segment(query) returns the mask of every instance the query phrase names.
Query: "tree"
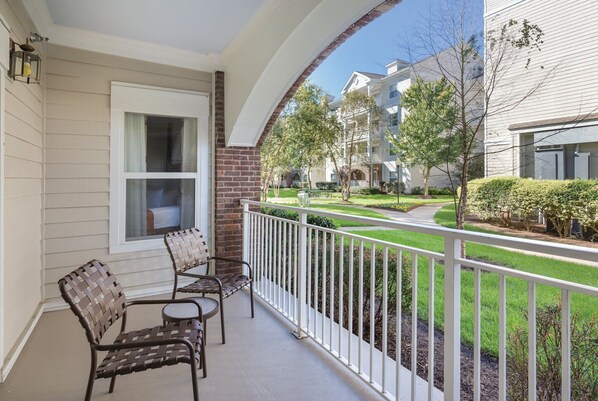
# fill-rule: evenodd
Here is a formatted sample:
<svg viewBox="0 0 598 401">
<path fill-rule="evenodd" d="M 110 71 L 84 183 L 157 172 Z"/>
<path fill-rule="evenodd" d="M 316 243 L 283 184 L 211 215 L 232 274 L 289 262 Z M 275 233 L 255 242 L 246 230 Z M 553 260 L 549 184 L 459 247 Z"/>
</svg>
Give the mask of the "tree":
<svg viewBox="0 0 598 401">
<path fill-rule="evenodd" d="M 288 146 L 288 137 L 284 128 L 285 122 L 285 117 L 280 117 L 275 123 L 270 133 L 262 145 L 260 150 L 261 162 L 261 180 L 262 200 L 267 203 L 269 188 L 277 176 L 280 183 L 280 177 L 285 173 L 291 170 L 290 165 L 290 160 Z"/>
<path fill-rule="evenodd" d="M 452 127 L 447 133 L 447 139 L 458 155 L 456 165 L 460 170 L 453 174 L 443 165 L 435 166 L 447 173 L 453 190 L 460 189 L 455 200 L 455 211 L 456 227 L 463 230 L 468 194 L 469 169 L 481 155 L 479 137 L 483 130 L 483 124 L 487 117 L 511 110 L 539 89 L 552 73 L 548 71 L 523 90 L 506 95 L 499 90 L 508 73 L 513 70 L 528 71 L 536 66 L 532 63 L 533 53 L 539 51 L 542 43 L 543 33 L 539 27 L 526 21 L 520 22 L 512 20 L 498 28 L 485 33 L 479 30 L 481 14 L 478 4 L 465 0 L 451 0 L 442 2 L 438 10 L 422 23 L 415 36 L 415 45 L 409 46 L 412 57 L 416 54 L 418 59 L 426 57 L 424 61 L 413 67 L 417 77 L 443 77 L 454 91 L 454 105 L 457 111 Z M 485 57 L 481 57 L 482 43 L 484 48 Z"/>
<path fill-rule="evenodd" d="M 373 96 L 356 91 L 352 91 L 345 94 L 340 107 L 340 116 L 343 126 L 343 134 L 336 137 L 332 134 L 330 139 L 334 139 L 334 143 L 329 143 L 327 147 L 328 155 L 334 166 L 336 173 L 339 178 L 343 201 L 348 201 L 350 196 L 351 176 L 356 166 L 370 164 L 370 186 L 371 184 L 371 151 L 372 145 L 371 141 L 380 124 L 382 113 Z"/>
<path fill-rule="evenodd" d="M 324 143 L 327 126 L 330 115 L 330 111 L 326 95 L 320 87 L 306 81 L 300 87 L 287 105 L 285 111 L 286 123 L 284 127 L 289 153 L 290 163 L 294 166 L 306 171 L 310 188 L 312 188 L 311 177 L 312 168 L 325 162 L 327 152 Z"/>
<path fill-rule="evenodd" d="M 400 156 L 401 161 L 409 165 L 421 165 L 424 182 L 424 196 L 428 197 L 429 178 L 433 167 L 440 165 L 448 165 L 456 161 L 456 147 L 450 145 L 450 135 L 445 134 L 453 127 L 457 113 L 457 109 L 454 104 L 454 91 L 451 85 L 443 78 L 437 81 L 425 82 L 418 78 L 415 83 L 404 92 L 401 101 L 401 106 L 407 110 L 408 114 L 400 126 L 400 138 L 387 132 L 387 138 Z"/>
</svg>

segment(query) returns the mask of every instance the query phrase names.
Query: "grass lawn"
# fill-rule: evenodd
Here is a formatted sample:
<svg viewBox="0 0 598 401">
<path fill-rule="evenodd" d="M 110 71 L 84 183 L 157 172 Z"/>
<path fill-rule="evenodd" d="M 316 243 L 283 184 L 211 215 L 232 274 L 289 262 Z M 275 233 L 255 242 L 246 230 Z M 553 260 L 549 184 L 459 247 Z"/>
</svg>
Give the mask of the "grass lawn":
<svg viewBox="0 0 598 401">
<path fill-rule="evenodd" d="M 396 203 L 397 197 L 394 195 L 379 194 L 377 195 L 351 195 L 349 202 L 343 203 L 343 205 L 351 205 L 368 206 L 382 204 Z M 280 197 L 274 197 L 274 193 L 271 189 L 268 196 L 268 202 L 282 204 L 289 204 L 297 202 L 297 197 L 298 189 L 284 188 L 280 190 Z M 419 204 L 452 202 L 453 198 L 446 195 L 438 196 L 434 199 L 420 199 L 416 196 L 410 195 L 401 195 L 400 199 L 401 203 L 415 203 Z M 342 202 L 341 194 L 336 192 L 327 197 L 323 196 L 318 198 L 311 198 L 311 206 L 318 205 L 334 204 Z"/>
<path fill-rule="evenodd" d="M 354 207 L 342 205 L 330 204 L 313 204 L 309 207 L 312 209 L 327 211 L 337 213 L 342 213 L 350 215 L 388 220 L 388 218 L 382 214 L 374 210 Z M 338 227 L 354 227 L 369 226 L 365 224 L 339 219 L 332 219 Z"/>
<path fill-rule="evenodd" d="M 467 247 L 468 256 L 473 258 L 523 271 L 598 287 L 598 268 L 557 260 L 508 251 L 485 245 L 469 243 Z M 497 356 L 498 344 L 498 275 L 493 273 L 483 273 L 481 280 L 481 334 L 482 350 Z M 524 312 L 527 307 L 528 286 L 524 280 L 507 278 L 507 333 L 513 332 L 516 327 L 528 327 Z M 360 235 L 428 250 L 443 252 L 443 238 L 397 230 L 389 230 L 359 232 Z M 461 309 L 462 339 L 469 344 L 473 344 L 473 271 L 462 270 L 461 279 Z M 428 261 L 421 256 L 418 261 L 418 314 L 425 319 L 428 315 Z M 598 315 L 598 299 L 584 295 L 572 294 L 572 311 L 579 313 L 582 321 L 586 321 Z M 436 263 L 435 272 L 435 322 L 438 327 L 443 327 L 444 302 L 443 295 L 443 267 Z M 559 303 L 560 291 L 543 285 L 537 285 L 537 306 Z M 443 209 L 436 215 L 437 223 L 449 226 L 452 218 L 452 205 Z"/>
</svg>

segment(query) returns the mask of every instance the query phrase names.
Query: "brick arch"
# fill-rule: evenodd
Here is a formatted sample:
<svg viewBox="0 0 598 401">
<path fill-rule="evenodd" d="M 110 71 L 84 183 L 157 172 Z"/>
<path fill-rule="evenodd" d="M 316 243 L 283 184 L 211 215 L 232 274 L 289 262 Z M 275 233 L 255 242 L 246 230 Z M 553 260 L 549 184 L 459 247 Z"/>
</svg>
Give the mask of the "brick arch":
<svg viewBox="0 0 598 401">
<path fill-rule="evenodd" d="M 270 117 L 255 147 L 227 147 L 225 143 L 224 94 L 225 77 L 223 72 L 219 71 L 214 74 L 214 119 L 216 148 L 215 157 L 215 222 L 213 244 L 213 248 L 218 256 L 240 259 L 242 255 L 243 236 L 242 231 L 242 208 L 239 203 L 240 199 L 260 200 L 260 149 L 263 142 L 267 137 L 274 123 L 288 102 L 308 76 L 337 48 L 360 29 L 394 7 L 402 0 L 385 0 L 350 26 L 327 46 L 300 75 L 291 86 Z M 221 264 L 216 267 L 220 273 L 232 272 L 239 267 L 229 264 Z"/>
<path fill-rule="evenodd" d="M 315 71 L 326 58 L 348 39 L 361 29 L 391 9 L 403 0 L 386 0 L 347 28 L 344 32 L 333 40 L 303 72 L 291 86 L 283 98 L 270 117 L 266 126 L 261 135 L 256 147 L 260 147 L 263 142 L 267 137 L 271 130 L 275 122 L 286 105 L 306 79 Z"/>
</svg>

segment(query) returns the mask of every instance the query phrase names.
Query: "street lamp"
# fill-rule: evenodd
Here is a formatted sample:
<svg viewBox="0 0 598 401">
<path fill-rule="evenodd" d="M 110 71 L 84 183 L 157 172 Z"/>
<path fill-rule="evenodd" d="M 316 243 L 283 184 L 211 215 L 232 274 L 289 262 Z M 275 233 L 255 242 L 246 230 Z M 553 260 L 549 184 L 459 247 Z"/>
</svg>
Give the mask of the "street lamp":
<svg viewBox="0 0 598 401">
<path fill-rule="evenodd" d="M 396 167 L 397 187 L 397 204 L 400 204 L 400 193 L 401 173 L 401 162 L 398 156 L 396 159 Z"/>
</svg>

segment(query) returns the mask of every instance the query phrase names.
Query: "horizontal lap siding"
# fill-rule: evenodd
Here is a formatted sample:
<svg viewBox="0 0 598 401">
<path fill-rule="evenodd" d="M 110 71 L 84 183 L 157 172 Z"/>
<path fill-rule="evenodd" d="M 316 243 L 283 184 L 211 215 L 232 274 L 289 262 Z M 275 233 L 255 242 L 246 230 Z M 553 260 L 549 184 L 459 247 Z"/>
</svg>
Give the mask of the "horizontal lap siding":
<svg viewBox="0 0 598 401">
<path fill-rule="evenodd" d="M 5 361 L 15 350 L 43 301 L 42 240 L 43 147 L 43 87 L 39 85 L 14 82 L 7 77 L 6 81 L 4 122 L 5 126 L 5 167 L 3 173 L 5 180 L 5 190 L 3 194 L 4 208 L 5 273 L 4 281 L 0 286 L 6 305 L 4 309 L 5 329 L 4 345 Z M 22 43 L 33 28 L 19 2 L 8 0 L 0 0 L 0 13 L 8 23 L 11 29 L 11 38 L 16 41 Z M 43 46 L 37 48 L 45 58 Z"/>
<path fill-rule="evenodd" d="M 46 166 L 45 223 L 45 288 L 47 301 L 53 302 L 58 300 L 57 280 L 78 266 L 96 257 L 108 263 L 118 276 L 127 291 L 139 291 L 173 284 L 170 262 L 165 249 L 142 252 L 109 254 L 110 113 L 110 81 L 118 81 L 211 93 L 211 74 L 164 66 L 79 50 L 50 45 L 47 66 L 46 144 L 45 155 Z"/>
<path fill-rule="evenodd" d="M 598 45 L 595 40 L 598 30 L 595 20 L 598 13 L 598 2 L 588 1 L 575 2 L 574 6 L 568 2 L 553 0 L 538 1 L 528 0 L 486 19 L 487 29 L 498 28 L 511 18 L 521 22 L 525 19 L 541 28 L 544 34 L 541 52 L 532 52 L 530 68 L 524 69 L 528 54 L 522 54 L 517 62 L 501 81 L 493 96 L 493 104 L 513 103 L 523 98 L 535 84 L 548 77 L 538 90 L 511 110 L 495 113 L 488 117 L 486 144 L 495 147 L 504 142 L 518 144 L 517 134 L 506 129 L 512 124 L 563 117 L 580 116 L 595 112 L 598 105 L 598 81 L 596 73 L 598 62 Z M 504 157 L 497 154 L 492 157 L 498 160 L 487 165 L 489 175 L 519 175 L 518 157 L 513 157 L 513 149 L 505 148 Z"/>
</svg>

